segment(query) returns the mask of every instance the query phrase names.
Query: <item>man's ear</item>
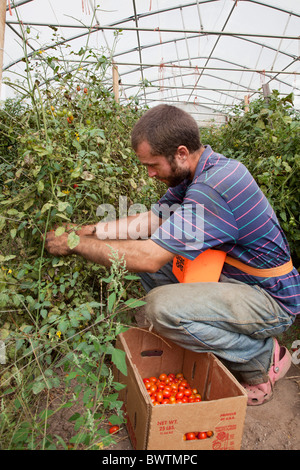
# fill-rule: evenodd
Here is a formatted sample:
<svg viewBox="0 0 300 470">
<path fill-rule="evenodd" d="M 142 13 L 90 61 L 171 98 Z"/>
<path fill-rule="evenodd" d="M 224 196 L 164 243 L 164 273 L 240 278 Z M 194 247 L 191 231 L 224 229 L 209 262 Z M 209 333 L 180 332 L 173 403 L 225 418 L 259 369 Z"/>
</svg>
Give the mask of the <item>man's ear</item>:
<svg viewBox="0 0 300 470">
<path fill-rule="evenodd" d="M 178 147 L 177 151 L 177 155 L 180 161 L 182 162 L 186 161 L 189 154 L 189 152 L 186 146 L 182 145 Z"/>
</svg>

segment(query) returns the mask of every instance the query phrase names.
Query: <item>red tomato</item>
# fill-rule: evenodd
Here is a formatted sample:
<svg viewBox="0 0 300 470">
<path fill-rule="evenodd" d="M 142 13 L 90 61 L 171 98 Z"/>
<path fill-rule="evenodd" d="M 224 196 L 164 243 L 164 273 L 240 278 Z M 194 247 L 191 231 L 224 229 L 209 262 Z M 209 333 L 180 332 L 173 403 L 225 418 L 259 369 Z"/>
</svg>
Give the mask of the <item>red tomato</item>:
<svg viewBox="0 0 300 470">
<path fill-rule="evenodd" d="M 184 379 L 183 379 L 180 384 L 182 386 L 186 387 L 187 389 L 188 385 L 188 382 Z"/>
<path fill-rule="evenodd" d="M 158 380 L 155 376 L 151 376 L 149 379 L 150 382 L 156 383 Z"/>
<path fill-rule="evenodd" d="M 189 432 L 187 433 L 186 434 L 186 440 L 194 440 L 196 439 L 196 435 L 195 432 Z"/>
<path fill-rule="evenodd" d="M 157 390 L 157 386 L 153 384 L 152 383 L 149 389 L 150 393 L 152 394 L 156 392 Z"/>
<path fill-rule="evenodd" d="M 86 88 L 84 88 L 84 93 L 87 94 L 88 93 L 88 89 Z"/>
<path fill-rule="evenodd" d="M 206 432 L 199 432 L 198 435 L 198 439 L 206 439 L 207 437 L 207 436 Z"/>
<path fill-rule="evenodd" d="M 156 382 L 156 384 L 158 388 L 158 389 L 162 390 L 166 387 L 165 386 L 164 382 Z"/>
<path fill-rule="evenodd" d="M 177 392 L 175 396 L 177 400 L 180 399 L 181 400 L 182 399 L 184 395 L 182 391 L 178 391 L 180 392 Z"/>
<path fill-rule="evenodd" d="M 171 396 L 171 391 L 164 389 L 163 392 L 163 397 L 166 398 L 170 398 Z"/>
<path fill-rule="evenodd" d="M 163 373 L 159 375 L 159 380 L 161 381 L 165 381 L 167 378 L 167 374 L 165 373 Z"/>
<path fill-rule="evenodd" d="M 117 425 L 113 425 L 115 426 L 111 426 L 109 430 L 109 433 L 112 434 L 113 434 L 119 431 L 119 426 Z"/>
<path fill-rule="evenodd" d="M 158 402 L 162 402 L 164 397 L 162 392 L 157 392 L 156 395 L 156 401 Z"/>
<path fill-rule="evenodd" d="M 211 437 L 213 434 L 213 432 L 212 431 L 208 431 L 206 432 L 207 436 L 207 437 Z"/>
<path fill-rule="evenodd" d="M 187 397 L 189 397 L 193 394 L 192 393 L 191 389 L 186 389 L 184 391 L 184 395 Z"/>
</svg>

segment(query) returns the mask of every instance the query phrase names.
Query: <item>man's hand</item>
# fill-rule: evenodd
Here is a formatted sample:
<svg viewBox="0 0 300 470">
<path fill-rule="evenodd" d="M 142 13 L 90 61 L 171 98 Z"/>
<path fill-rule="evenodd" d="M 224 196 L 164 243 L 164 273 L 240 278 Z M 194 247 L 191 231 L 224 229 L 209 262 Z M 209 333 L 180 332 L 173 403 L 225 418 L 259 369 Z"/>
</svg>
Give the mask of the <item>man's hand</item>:
<svg viewBox="0 0 300 470">
<path fill-rule="evenodd" d="M 55 256 L 66 256 L 72 254 L 72 250 L 69 247 L 67 242 L 68 238 L 68 233 L 66 233 L 66 232 L 59 236 L 56 236 L 54 231 L 46 233 L 46 238 L 45 247 L 49 253 Z"/>
</svg>

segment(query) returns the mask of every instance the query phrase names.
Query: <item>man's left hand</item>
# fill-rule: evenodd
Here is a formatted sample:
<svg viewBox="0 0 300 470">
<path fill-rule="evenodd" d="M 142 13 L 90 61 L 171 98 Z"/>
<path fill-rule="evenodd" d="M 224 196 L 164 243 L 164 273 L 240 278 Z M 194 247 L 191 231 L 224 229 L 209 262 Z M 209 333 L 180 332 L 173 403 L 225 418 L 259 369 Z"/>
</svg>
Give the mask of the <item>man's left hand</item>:
<svg viewBox="0 0 300 470">
<path fill-rule="evenodd" d="M 56 236 L 54 231 L 46 233 L 46 240 L 45 247 L 49 253 L 55 256 L 65 256 L 69 255 L 73 252 L 72 251 L 69 247 L 67 242 L 68 238 L 68 233 L 64 233 L 60 236 Z"/>
</svg>

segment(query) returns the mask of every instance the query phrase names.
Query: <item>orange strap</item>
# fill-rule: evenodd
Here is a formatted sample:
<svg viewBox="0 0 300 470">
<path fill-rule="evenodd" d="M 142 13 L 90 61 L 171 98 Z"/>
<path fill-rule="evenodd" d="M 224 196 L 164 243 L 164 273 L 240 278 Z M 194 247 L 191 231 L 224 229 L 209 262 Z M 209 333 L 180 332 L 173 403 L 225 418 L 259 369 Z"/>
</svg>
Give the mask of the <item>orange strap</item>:
<svg viewBox="0 0 300 470">
<path fill-rule="evenodd" d="M 265 269 L 255 268 L 229 256 L 223 251 L 209 249 L 199 255 L 196 259 L 192 261 L 180 256 L 175 256 L 173 262 L 173 273 L 179 281 L 184 283 L 197 282 L 218 282 L 224 263 L 226 263 L 237 268 L 244 273 L 258 277 L 275 277 L 285 275 L 289 273 L 293 270 L 293 264 L 291 259 L 286 263 L 280 266 Z"/>
<path fill-rule="evenodd" d="M 243 263 L 242 262 L 227 255 L 225 259 L 225 263 L 235 267 L 248 274 L 258 277 L 274 277 L 281 276 L 287 274 L 293 270 L 293 264 L 291 259 L 283 265 L 271 268 L 263 269 L 251 267 Z"/>
</svg>

